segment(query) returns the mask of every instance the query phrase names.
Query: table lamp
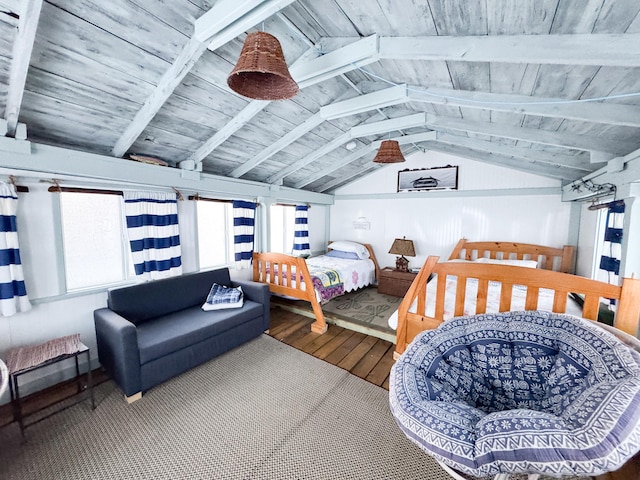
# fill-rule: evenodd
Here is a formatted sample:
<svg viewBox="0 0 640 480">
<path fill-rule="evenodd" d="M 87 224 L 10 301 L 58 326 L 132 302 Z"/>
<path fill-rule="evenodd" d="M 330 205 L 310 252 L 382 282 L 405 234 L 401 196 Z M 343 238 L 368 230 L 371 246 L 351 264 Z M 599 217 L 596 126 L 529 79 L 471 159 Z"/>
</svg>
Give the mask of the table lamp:
<svg viewBox="0 0 640 480">
<path fill-rule="evenodd" d="M 396 270 L 405 272 L 408 271 L 408 265 L 409 261 L 404 256 L 408 256 L 412 257 L 415 256 L 415 251 L 413 242 L 403 237 L 402 239 L 396 238 L 393 243 L 388 253 L 401 256 L 396 258 Z"/>
</svg>

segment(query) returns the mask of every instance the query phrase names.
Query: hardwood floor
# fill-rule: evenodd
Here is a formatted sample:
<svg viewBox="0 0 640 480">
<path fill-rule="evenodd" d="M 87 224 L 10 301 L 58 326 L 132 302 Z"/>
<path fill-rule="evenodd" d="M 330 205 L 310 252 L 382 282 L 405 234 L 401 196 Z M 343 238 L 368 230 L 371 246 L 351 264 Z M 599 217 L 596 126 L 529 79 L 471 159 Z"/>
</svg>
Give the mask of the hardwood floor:
<svg viewBox="0 0 640 480">
<path fill-rule="evenodd" d="M 390 342 L 330 324 L 326 333 L 321 335 L 310 331 L 310 325 L 313 319 L 291 312 L 279 307 L 271 308 L 271 318 L 269 335 L 287 344 L 348 371 L 357 376 L 388 390 L 389 373 L 394 361 L 392 356 L 396 346 Z"/>
<path fill-rule="evenodd" d="M 269 335 L 291 346 L 346 370 L 359 377 L 388 390 L 389 374 L 393 361 L 394 344 L 380 339 L 334 325 L 329 324 L 327 332 L 322 335 L 310 331 L 312 319 L 274 305 L 271 310 L 271 317 Z M 42 410 L 61 400 L 69 398 L 78 393 L 77 383 L 71 380 L 30 395 L 23 399 L 23 407 L 26 414 Z M 0 427 L 13 422 L 13 412 L 10 404 L 0 405 Z M 99 369 L 92 372 L 95 385 L 109 378 Z"/>
</svg>

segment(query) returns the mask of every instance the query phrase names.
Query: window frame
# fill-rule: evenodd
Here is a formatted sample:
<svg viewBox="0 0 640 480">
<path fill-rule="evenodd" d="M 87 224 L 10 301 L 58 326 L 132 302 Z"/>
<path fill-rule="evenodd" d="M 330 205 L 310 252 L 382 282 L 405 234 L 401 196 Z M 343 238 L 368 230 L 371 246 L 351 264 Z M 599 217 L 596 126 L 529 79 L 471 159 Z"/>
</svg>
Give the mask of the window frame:
<svg viewBox="0 0 640 480">
<path fill-rule="evenodd" d="M 59 239 L 61 263 L 60 282 L 63 295 L 83 293 L 94 291 L 100 291 L 117 286 L 135 283 L 135 275 L 126 227 L 126 216 L 124 210 L 124 205 L 121 201 L 119 207 L 120 237 L 120 247 L 121 279 L 109 282 L 70 288 L 68 280 L 68 267 L 65 240 L 65 232 L 63 214 L 62 196 L 58 195 L 56 201 L 58 213 L 58 219 L 57 223 L 59 231 Z M 49 187 L 48 191 L 63 194 L 117 195 L 123 198 L 123 192 L 117 190 L 65 187 L 56 186 Z"/>
<path fill-rule="evenodd" d="M 189 200 L 195 200 L 195 221 L 196 259 L 197 267 L 199 271 L 225 267 L 231 267 L 235 261 L 235 252 L 233 247 L 234 243 L 233 238 L 233 215 L 232 200 L 216 199 L 195 195 L 189 196 Z M 225 247 L 225 262 L 220 264 L 212 265 L 202 265 L 200 250 L 201 249 L 200 224 L 200 217 L 198 211 L 198 206 L 199 202 L 209 202 L 221 204 L 225 204 L 224 213 L 224 225 Z"/>
</svg>

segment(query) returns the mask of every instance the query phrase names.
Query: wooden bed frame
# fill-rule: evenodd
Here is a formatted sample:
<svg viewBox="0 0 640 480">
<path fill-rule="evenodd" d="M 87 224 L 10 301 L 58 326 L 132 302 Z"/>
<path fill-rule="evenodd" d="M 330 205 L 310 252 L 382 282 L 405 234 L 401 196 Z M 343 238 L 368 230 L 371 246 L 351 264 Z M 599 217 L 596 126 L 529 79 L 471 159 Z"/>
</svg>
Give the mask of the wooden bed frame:
<svg viewBox="0 0 640 480">
<path fill-rule="evenodd" d="M 470 262 L 438 262 L 439 256 L 429 256 L 408 291 L 399 307 L 395 358 L 405 351 L 407 346 L 420 331 L 435 328 L 443 322 L 446 279 L 449 274 L 463 280 L 470 278 L 478 279 L 477 313 L 486 313 L 488 281 L 497 281 L 507 286 L 520 285 L 527 287 L 525 310 L 537 310 L 539 288 L 554 290 L 553 312 L 564 313 L 569 292 L 584 297 L 583 318 L 597 320 L 601 298 L 617 299 L 617 309 L 614 326 L 628 334 L 637 336 L 640 313 L 640 279 L 625 278 L 621 287 L 562 272 L 554 271 L 550 268 L 531 268 Z M 567 270 L 573 263 L 573 248 L 556 249 L 556 254 L 542 246 L 501 242 L 468 242 L 460 240 L 449 259 L 460 258 L 460 251 L 465 248 L 468 252 L 477 247 L 479 251 L 490 252 L 491 258 L 500 258 L 504 252 L 514 252 L 519 255 L 543 255 L 547 257 L 542 266 L 551 267 L 558 265 Z M 417 312 L 425 312 L 427 283 L 432 275 L 437 275 L 437 282 L 434 317 L 430 317 L 417 313 L 408 312 L 412 303 L 417 300 Z M 458 281 L 455 296 L 455 316 L 463 315 L 466 281 Z M 512 288 L 501 288 L 500 311 L 510 311 Z M 549 256 L 560 256 L 560 261 L 548 261 Z"/>
<path fill-rule="evenodd" d="M 297 271 L 297 275 L 302 274 L 302 278 L 309 279 L 311 278 L 304 258 L 278 253 L 261 253 L 253 252 L 253 281 L 268 284 L 270 291 L 275 294 L 288 296 L 310 302 L 316 319 L 311 325 L 311 330 L 316 333 L 322 334 L 326 332 L 327 326 L 321 306 L 316 297 L 315 288 L 305 289 L 306 285 L 301 282 L 290 283 L 285 272 Z M 375 266 L 375 278 L 378 279 L 379 266 L 372 248 L 370 244 L 361 244 L 366 247 Z M 273 271 L 278 272 L 273 275 L 268 274 Z"/>
<path fill-rule="evenodd" d="M 568 273 L 574 273 L 574 257 L 575 247 L 567 245 L 561 248 L 557 248 L 533 244 L 506 242 L 470 242 L 463 237 L 458 242 L 449 256 L 449 260 L 457 259 L 474 260 L 481 257 L 485 257 L 493 259 L 507 259 L 512 258 L 521 260 L 526 259 L 537 260 L 540 268 Z"/>
</svg>

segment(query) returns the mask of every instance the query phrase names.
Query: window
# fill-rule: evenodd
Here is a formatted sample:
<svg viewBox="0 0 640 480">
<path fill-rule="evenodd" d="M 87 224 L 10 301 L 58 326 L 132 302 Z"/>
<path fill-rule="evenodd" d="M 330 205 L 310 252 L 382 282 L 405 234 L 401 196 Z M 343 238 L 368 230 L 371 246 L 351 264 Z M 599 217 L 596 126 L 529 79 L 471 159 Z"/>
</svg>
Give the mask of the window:
<svg viewBox="0 0 640 480">
<path fill-rule="evenodd" d="M 270 208 L 270 251 L 282 253 L 291 254 L 293 250 L 293 244 L 295 232 L 295 207 L 287 205 L 272 205 Z"/>
<path fill-rule="evenodd" d="M 94 193 L 60 192 L 60 201 L 66 286 L 68 291 L 122 282 L 133 277 L 124 221 L 122 197 L 117 195 Z"/>
<path fill-rule="evenodd" d="M 230 202 L 214 201 L 201 201 L 196 202 L 198 239 L 199 268 L 210 268 L 219 266 L 232 264 L 234 260 L 233 233 L 233 218 L 232 205 Z"/>
</svg>

